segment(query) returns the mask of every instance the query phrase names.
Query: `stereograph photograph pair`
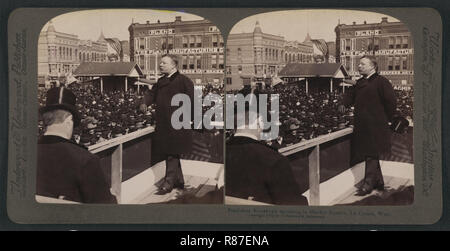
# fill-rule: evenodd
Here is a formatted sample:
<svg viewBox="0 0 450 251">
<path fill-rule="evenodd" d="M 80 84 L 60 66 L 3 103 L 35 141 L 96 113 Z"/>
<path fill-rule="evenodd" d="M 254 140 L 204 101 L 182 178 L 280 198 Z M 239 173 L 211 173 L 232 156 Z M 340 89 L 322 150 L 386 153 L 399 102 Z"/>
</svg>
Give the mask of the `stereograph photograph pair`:
<svg viewBox="0 0 450 251">
<path fill-rule="evenodd" d="M 174 223 L 395 224 L 432 224 L 440 218 L 442 209 L 440 112 L 442 61 L 442 23 L 437 11 L 424 8 L 342 9 L 227 9 L 234 14 L 227 17 L 223 9 L 77 9 L 21 8 L 11 13 L 8 24 L 9 105 L 8 214 L 12 221 L 26 223 Z"/>
</svg>

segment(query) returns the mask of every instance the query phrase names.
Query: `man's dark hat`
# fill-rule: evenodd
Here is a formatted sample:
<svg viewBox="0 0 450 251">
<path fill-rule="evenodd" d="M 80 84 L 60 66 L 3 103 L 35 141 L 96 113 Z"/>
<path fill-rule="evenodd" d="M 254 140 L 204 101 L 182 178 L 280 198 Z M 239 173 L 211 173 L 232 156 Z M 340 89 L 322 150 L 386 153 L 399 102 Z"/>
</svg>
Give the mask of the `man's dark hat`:
<svg viewBox="0 0 450 251">
<path fill-rule="evenodd" d="M 76 108 L 76 97 L 73 92 L 68 89 L 64 87 L 54 87 L 47 91 L 46 101 L 46 105 L 38 110 L 42 114 L 51 111 L 59 109 L 65 110 L 69 112 L 73 115 L 74 127 L 77 127 L 80 123 L 80 116 Z"/>
</svg>

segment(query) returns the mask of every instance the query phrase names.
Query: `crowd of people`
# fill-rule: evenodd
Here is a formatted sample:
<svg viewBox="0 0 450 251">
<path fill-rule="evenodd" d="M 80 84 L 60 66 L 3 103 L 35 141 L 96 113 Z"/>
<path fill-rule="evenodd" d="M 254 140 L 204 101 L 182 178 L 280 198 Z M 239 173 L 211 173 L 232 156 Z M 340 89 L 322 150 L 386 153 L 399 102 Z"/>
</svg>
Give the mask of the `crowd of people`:
<svg viewBox="0 0 450 251">
<path fill-rule="evenodd" d="M 268 143 L 276 147 L 283 147 L 349 127 L 353 125 L 353 110 L 349 109 L 343 114 L 338 112 L 338 105 L 342 103 L 342 92 L 336 90 L 331 93 L 327 91 L 311 92 L 307 94 L 303 86 L 292 84 L 284 84 L 266 88 L 258 93 L 279 94 L 280 123 L 279 138 Z M 73 140 L 85 146 L 90 146 L 155 124 L 154 117 L 154 107 L 144 114 L 136 109 L 141 96 L 132 91 L 126 92 L 117 91 L 109 93 L 101 93 L 99 89 L 89 85 L 75 84 L 68 86 L 78 98 L 78 107 L 82 120 L 80 126 L 74 130 Z M 397 115 L 410 120 L 413 120 L 413 89 L 408 90 L 395 90 L 397 101 Z M 217 94 L 224 97 L 223 85 L 207 83 L 203 86 L 202 91 L 203 98 L 209 94 Z M 45 90 L 40 90 L 38 99 L 41 107 L 45 102 Z M 43 135 L 44 129 L 42 121 L 39 121 L 39 135 Z M 211 106 L 203 106 L 204 114 Z"/>
<path fill-rule="evenodd" d="M 80 126 L 74 129 L 73 140 L 82 145 L 87 147 L 140 129 L 149 126 L 154 125 L 154 109 L 150 110 L 145 114 L 141 113 L 137 110 L 137 103 L 140 97 L 133 92 L 127 92 L 115 91 L 110 93 L 106 92 L 101 93 L 99 89 L 89 85 L 84 86 L 81 84 L 74 83 L 68 87 L 77 97 L 77 107 L 81 117 L 81 122 Z M 44 129 L 42 122 L 39 122 L 39 133 L 42 134 Z M 42 105 L 44 102 L 42 92 L 39 99 Z"/>
<path fill-rule="evenodd" d="M 412 87 L 410 90 L 395 90 L 396 97 L 397 103 L 397 114 L 402 117 L 412 121 L 413 119 L 413 100 L 414 92 Z"/>
<path fill-rule="evenodd" d="M 224 91 L 223 84 L 215 83 L 208 83 L 204 85 L 203 88 L 202 93 L 203 91 L 203 96 L 205 96 L 208 94 L 217 94 L 221 96 L 224 96 Z"/>
<path fill-rule="evenodd" d="M 127 92 L 119 91 L 101 93 L 99 89 L 92 85 L 86 85 L 78 83 L 74 83 L 67 86 L 77 97 L 77 107 L 81 117 L 81 122 L 80 126 L 74 129 L 73 140 L 82 145 L 87 147 L 104 141 L 130 133 L 146 127 L 155 125 L 155 107 L 153 106 L 145 113 L 140 112 L 137 107 L 142 97 L 131 89 Z M 218 94 L 223 96 L 223 86 L 218 84 L 212 84 L 208 83 L 203 88 L 202 92 L 204 96 L 210 93 Z M 46 90 L 40 89 L 38 92 L 38 99 L 40 107 L 44 106 Z M 38 126 L 39 130 L 39 136 L 44 133 L 44 125 L 40 119 Z M 203 107 L 204 111 L 209 107 Z"/>
<path fill-rule="evenodd" d="M 273 87 L 269 86 L 263 89 L 259 89 L 256 93 L 273 94 L 279 94 L 279 116 L 280 126 L 278 139 L 266 143 L 276 148 L 281 148 L 323 135 L 353 126 L 353 108 L 347 109 L 345 113 L 340 113 L 337 108 L 343 102 L 343 94 L 341 90 L 335 90 L 332 92 L 326 91 L 312 92 L 306 93 L 305 86 L 295 84 L 280 84 Z M 400 116 L 412 120 L 413 116 L 413 89 L 409 90 L 396 90 L 397 106 L 396 116 Z M 235 94 L 241 90 L 228 91 Z M 232 132 L 228 131 L 227 133 L 228 137 Z"/>
</svg>

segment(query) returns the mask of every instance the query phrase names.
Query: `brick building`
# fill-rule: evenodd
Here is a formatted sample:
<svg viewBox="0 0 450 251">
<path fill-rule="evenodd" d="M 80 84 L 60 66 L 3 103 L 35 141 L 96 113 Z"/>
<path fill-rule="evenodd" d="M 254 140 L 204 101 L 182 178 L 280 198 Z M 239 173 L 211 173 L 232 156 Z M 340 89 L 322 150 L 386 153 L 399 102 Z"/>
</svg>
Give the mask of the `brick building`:
<svg viewBox="0 0 450 251">
<path fill-rule="evenodd" d="M 56 31 L 51 21 L 50 21 L 47 29 L 42 31 L 39 36 L 38 43 L 38 86 L 48 88 L 53 84 L 57 84 L 64 79 L 66 75 L 70 74 L 79 66 L 81 62 L 103 62 L 107 61 L 107 44 L 102 35 L 102 33 L 97 41 L 85 40 L 80 40 L 77 35 Z"/>
<path fill-rule="evenodd" d="M 345 24 L 338 24 L 335 29 L 336 35 L 336 60 L 344 65 L 351 76 L 355 78 L 359 77 L 358 68 L 359 58 L 363 55 L 368 54 L 375 55 L 377 59 L 380 74 L 389 79 L 395 88 L 412 87 L 414 80 L 414 46 L 410 32 L 405 24 L 400 22 L 388 22 L 388 17 L 383 17 L 380 23 L 368 23 L 358 24 L 354 23 L 349 25 Z"/>
<path fill-rule="evenodd" d="M 197 84 L 206 83 L 223 83 L 224 59 L 224 44 L 222 35 L 216 26 L 208 20 L 182 21 L 180 16 L 177 16 L 174 22 L 152 22 L 148 21 L 144 24 L 136 23 L 132 23 L 129 27 L 130 41 L 129 45 L 130 51 L 130 60 L 136 62 L 147 77 L 153 76 L 159 72 L 159 65 L 162 55 L 167 53 L 177 55 L 179 62 L 179 68 L 180 72 L 191 78 L 193 82 Z"/>
<path fill-rule="evenodd" d="M 286 41 L 284 37 L 265 33 L 264 34 L 258 22 L 256 22 L 253 32 L 249 33 L 238 33 L 230 34 L 227 40 L 226 53 L 227 62 L 226 71 L 226 79 L 227 89 L 239 89 L 243 84 L 248 84 L 252 81 L 265 82 L 270 82 L 272 77 L 277 76 L 279 71 L 289 62 L 293 62 L 308 63 L 312 61 L 313 50 L 312 45 L 305 44 L 295 41 Z"/>
</svg>

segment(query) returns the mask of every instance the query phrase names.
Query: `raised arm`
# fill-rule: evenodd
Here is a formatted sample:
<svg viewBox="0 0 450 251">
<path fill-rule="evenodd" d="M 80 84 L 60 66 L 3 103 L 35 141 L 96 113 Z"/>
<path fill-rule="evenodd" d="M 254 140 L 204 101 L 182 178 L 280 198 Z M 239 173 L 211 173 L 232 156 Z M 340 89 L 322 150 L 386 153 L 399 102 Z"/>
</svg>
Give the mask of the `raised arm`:
<svg viewBox="0 0 450 251">
<path fill-rule="evenodd" d="M 158 88 L 156 83 L 152 88 L 152 89 L 145 91 L 143 98 L 138 103 L 138 109 L 142 112 L 147 112 L 147 107 L 155 102 Z"/>
</svg>

